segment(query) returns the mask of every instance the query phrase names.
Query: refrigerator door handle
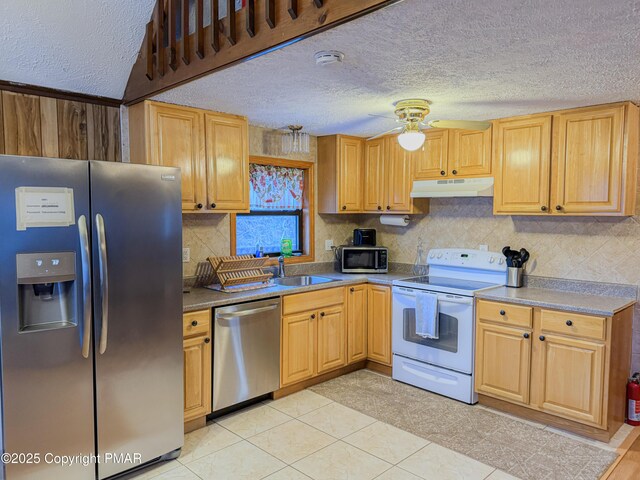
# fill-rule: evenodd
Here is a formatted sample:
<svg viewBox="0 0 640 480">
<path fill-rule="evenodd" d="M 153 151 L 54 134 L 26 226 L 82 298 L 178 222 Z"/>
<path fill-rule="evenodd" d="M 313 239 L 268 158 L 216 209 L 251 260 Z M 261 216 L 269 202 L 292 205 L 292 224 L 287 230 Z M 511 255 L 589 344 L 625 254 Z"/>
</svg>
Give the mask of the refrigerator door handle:
<svg viewBox="0 0 640 480">
<path fill-rule="evenodd" d="M 82 214 L 78 219 L 78 226 L 80 245 L 80 252 L 82 271 L 83 295 L 83 322 L 82 345 L 82 355 L 85 359 L 89 357 L 91 334 L 91 319 L 92 311 L 91 288 L 91 275 L 90 252 L 86 217 Z"/>
<path fill-rule="evenodd" d="M 99 346 L 99 353 L 104 354 L 107 348 L 108 332 L 108 270 L 107 251 L 105 229 L 104 224 L 104 220 L 101 214 L 96 214 L 96 226 L 99 249 L 99 266 L 100 278 L 101 300 L 101 309 L 102 319 Z"/>
</svg>

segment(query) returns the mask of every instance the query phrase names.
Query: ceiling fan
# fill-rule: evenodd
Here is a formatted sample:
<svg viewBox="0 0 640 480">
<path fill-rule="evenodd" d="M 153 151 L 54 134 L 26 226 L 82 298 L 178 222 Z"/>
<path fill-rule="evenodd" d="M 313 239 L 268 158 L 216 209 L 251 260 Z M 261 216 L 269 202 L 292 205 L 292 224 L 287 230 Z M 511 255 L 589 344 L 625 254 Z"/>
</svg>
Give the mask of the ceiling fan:
<svg viewBox="0 0 640 480">
<path fill-rule="evenodd" d="M 399 133 L 398 138 L 398 142 L 403 149 L 410 151 L 414 151 L 420 148 L 424 144 L 425 138 L 422 128 L 428 127 L 435 128 L 449 128 L 484 131 L 491 127 L 491 123 L 483 121 L 443 120 L 436 120 L 425 122 L 425 117 L 430 113 L 429 101 L 424 99 L 404 99 L 394 103 L 396 119 L 400 126 L 371 137 L 367 140 L 370 140 L 393 133 Z"/>
</svg>

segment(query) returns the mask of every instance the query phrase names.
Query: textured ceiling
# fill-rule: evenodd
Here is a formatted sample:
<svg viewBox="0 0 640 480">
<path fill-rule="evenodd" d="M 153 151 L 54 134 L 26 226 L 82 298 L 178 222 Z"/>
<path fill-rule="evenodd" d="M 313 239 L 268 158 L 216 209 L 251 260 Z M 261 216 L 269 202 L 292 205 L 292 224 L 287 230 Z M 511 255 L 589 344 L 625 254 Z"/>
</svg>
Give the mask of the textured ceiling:
<svg viewBox="0 0 640 480">
<path fill-rule="evenodd" d="M 149 21 L 155 0 L 0 0 L 0 80 L 23 83 L 107 97 L 122 98 L 129 74 L 142 42 L 146 23 Z"/>
<path fill-rule="evenodd" d="M 609 0 L 521 1 L 505 0 L 465 1 L 406 0 L 308 39 L 161 94 L 157 98 L 163 101 L 246 115 L 251 123 L 275 128 L 298 122 L 313 134 L 348 133 L 358 135 L 368 135 L 395 127 L 393 121 L 371 117 L 367 114 L 391 114 L 393 101 L 415 95 L 433 101 L 430 119 L 486 119 L 629 99 L 640 102 L 640 1 Z M 316 66 L 312 54 L 322 49 L 336 49 L 345 52 L 344 64 L 326 67 Z"/>
</svg>

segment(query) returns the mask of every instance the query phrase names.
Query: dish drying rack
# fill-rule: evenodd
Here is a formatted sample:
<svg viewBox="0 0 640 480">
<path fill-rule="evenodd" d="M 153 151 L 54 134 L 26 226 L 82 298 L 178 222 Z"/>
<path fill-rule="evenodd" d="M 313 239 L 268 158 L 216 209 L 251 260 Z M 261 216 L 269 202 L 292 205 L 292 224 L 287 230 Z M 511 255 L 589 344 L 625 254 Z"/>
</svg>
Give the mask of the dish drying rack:
<svg viewBox="0 0 640 480">
<path fill-rule="evenodd" d="M 229 292 L 233 292 L 253 290 L 268 287 L 272 274 L 262 270 L 269 258 L 265 257 L 257 258 L 252 255 L 238 255 L 234 256 L 210 257 L 207 259 L 212 266 L 214 274 L 220 285 L 211 285 L 206 288 Z"/>
</svg>

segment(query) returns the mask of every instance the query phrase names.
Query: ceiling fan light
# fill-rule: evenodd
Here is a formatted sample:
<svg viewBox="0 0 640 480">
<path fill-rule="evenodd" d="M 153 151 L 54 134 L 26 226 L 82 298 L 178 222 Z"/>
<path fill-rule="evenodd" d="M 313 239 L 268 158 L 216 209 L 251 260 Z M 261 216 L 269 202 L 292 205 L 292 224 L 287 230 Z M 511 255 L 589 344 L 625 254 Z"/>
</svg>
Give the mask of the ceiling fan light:
<svg viewBox="0 0 640 480">
<path fill-rule="evenodd" d="M 425 133 L 418 131 L 410 131 L 399 134 L 397 138 L 398 142 L 402 148 L 408 151 L 414 151 L 419 149 L 424 144 L 425 140 Z"/>
</svg>

